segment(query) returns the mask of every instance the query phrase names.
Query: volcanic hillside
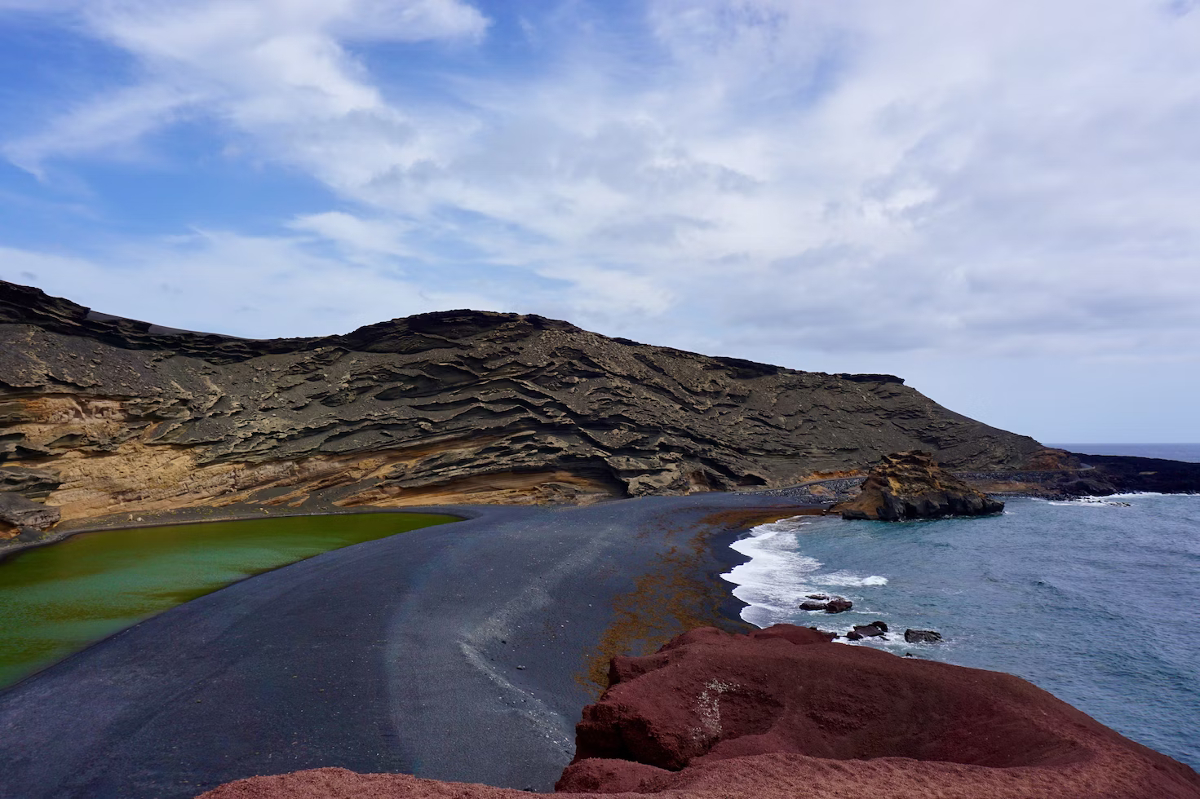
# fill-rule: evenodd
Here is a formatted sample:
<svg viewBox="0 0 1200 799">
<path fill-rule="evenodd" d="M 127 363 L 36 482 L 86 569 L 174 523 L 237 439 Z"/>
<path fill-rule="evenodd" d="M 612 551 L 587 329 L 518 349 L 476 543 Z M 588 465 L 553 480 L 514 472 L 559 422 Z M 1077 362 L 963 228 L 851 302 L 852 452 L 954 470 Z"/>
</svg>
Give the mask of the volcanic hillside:
<svg viewBox="0 0 1200 799">
<path fill-rule="evenodd" d="M 804 372 L 613 339 L 539 316 L 463 311 L 431 313 L 364 327 L 346 335 L 299 339 L 249 340 L 179 331 L 97 313 L 34 289 L 0 281 L 0 488 L 60 507 L 64 520 L 239 503 L 314 507 L 318 504 L 390 507 L 433 503 L 583 501 L 600 498 L 783 486 L 823 473 L 859 469 L 889 452 L 923 448 L 948 467 L 976 470 L 1021 469 L 1043 449 L 1034 439 L 995 429 L 945 409 L 891 376 Z"/>
</svg>

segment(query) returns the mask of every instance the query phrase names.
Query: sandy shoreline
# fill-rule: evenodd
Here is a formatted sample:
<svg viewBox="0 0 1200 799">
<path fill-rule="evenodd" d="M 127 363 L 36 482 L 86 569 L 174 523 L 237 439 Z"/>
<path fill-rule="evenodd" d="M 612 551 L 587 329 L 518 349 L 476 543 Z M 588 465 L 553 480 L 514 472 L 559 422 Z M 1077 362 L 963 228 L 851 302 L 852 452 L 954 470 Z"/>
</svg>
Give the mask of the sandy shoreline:
<svg viewBox="0 0 1200 799">
<path fill-rule="evenodd" d="M 608 502 L 586 507 L 458 506 L 412 509 L 464 515 L 465 520 L 336 550 L 229 586 L 120 633 L 0 693 L 0 754 L 7 766 L 0 797 L 185 797 L 238 777 L 333 765 L 360 771 L 398 771 L 438 778 L 548 791 L 572 753 L 574 722 L 596 693 L 606 659 L 617 651 L 643 651 L 699 622 L 737 628 L 740 605 L 720 578 L 738 556 L 725 546 L 745 526 L 799 509 L 784 499 L 733 493 Z"/>
</svg>

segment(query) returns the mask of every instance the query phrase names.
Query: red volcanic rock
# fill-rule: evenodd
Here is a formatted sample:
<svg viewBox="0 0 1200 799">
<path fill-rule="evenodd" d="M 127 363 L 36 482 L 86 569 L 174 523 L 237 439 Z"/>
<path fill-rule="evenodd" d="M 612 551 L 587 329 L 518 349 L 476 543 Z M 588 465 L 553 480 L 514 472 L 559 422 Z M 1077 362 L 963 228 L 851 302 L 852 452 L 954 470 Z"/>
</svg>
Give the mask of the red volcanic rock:
<svg viewBox="0 0 1200 799">
<path fill-rule="evenodd" d="M 815 631 L 781 624 L 743 637 L 709 628 L 691 631 L 647 658 L 616 658 L 613 673 L 617 679 L 597 704 L 587 707 L 577 730 L 577 755 L 558 783 L 558 790 L 607 790 L 596 778 L 603 762 L 630 761 L 678 773 L 667 777 L 638 770 L 643 790 L 675 790 L 718 786 L 737 794 L 753 763 L 758 795 L 786 795 L 795 790 L 809 796 L 927 797 L 931 795 L 1006 797 L 1200 797 L 1200 779 L 1192 769 L 1126 739 L 1026 681 L 1010 675 L 903 658 L 869 648 L 830 645 Z M 628 790 L 632 779 L 610 764 L 614 791 Z M 767 776 L 780 782 L 769 788 Z"/>
<path fill-rule="evenodd" d="M 612 683 L 599 702 L 586 708 L 577 730 L 577 755 L 556 786 L 560 797 L 599 793 L 703 799 L 770 799 L 813 798 L 927 799 L 934 796 L 996 799 L 1199 799 L 1200 777 L 1188 767 L 1125 738 L 1024 680 L 1010 675 L 897 657 L 875 649 L 829 644 L 829 635 L 813 629 L 780 625 L 746 635 L 732 635 L 713 628 L 693 629 L 646 658 L 614 658 L 610 674 Z M 359 775 L 336 768 L 232 782 L 203 795 L 204 799 L 428 798 L 517 799 L 530 794 L 514 790 L 422 780 L 404 775 Z"/>
</svg>

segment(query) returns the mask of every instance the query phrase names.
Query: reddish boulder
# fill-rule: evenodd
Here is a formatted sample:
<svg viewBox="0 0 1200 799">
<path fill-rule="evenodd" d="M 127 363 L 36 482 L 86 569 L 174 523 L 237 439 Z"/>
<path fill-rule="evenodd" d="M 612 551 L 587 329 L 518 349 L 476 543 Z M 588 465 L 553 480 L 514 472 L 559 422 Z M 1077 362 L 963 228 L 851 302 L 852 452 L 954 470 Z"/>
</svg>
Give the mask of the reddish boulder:
<svg viewBox="0 0 1200 799">
<path fill-rule="evenodd" d="M 577 755 L 557 784 L 558 796 L 622 793 L 629 799 L 653 795 L 673 799 L 832 799 L 836 797 L 1008 799 L 1200 799 L 1200 776 L 1188 767 L 1125 738 L 1024 680 L 1005 674 L 897 657 L 875 649 L 829 644 L 830 635 L 813 629 L 779 625 L 747 635 L 732 635 L 713 628 L 693 629 L 647 657 L 613 659 L 610 687 L 597 703 L 586 708 L 577 730 Z M 205 799 L 442 799 L 519 799 L 530 794 L 515 790 L 423 780 L 405 775 L 361 775 L 338 769 L 321 769 L 273 777 L 257 777 L 228 784 L 203 795 Z"/>
<path fill-rule="evenodd" d="M 617 680 L 597 703 L 587 708 L 577 729 L 577 756 L 558 782 L 558 791 L 663 791 L 667 793 L 722 789 L 732 796 L 851 796 L 926 797 L 930 795 L 1081 798 L 1108 797 L 1200 797 L 1200 777 L 1189 768 L 1125 738 L 1024 680 L 1010 675 L 899 657 L 869 648 L 829 645 L 815 631 L 780 625 L 742 637 L 710 629 L 690 631 L 648 658 L 623 658 Z M 615 775 L 610 787 L 595 777 L 603 772 Z M 645 765 L 673 773 L 647 772 Z"/>
</svg>

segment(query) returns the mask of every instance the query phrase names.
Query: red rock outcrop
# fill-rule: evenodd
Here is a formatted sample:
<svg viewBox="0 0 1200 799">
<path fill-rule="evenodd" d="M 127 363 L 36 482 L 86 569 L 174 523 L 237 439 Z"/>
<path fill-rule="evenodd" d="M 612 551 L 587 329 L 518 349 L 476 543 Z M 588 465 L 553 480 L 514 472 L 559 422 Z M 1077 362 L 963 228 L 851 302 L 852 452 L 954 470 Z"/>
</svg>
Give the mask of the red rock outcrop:
<svg viewBox="0 0 1200 799">
<path fill-rule="evenodd" d="M 831 510 L 850 520 L 903 521 L 913 519 L 928 519 L 952 516 L 972 516 L 999 513 L 1005 505 L 970 486 L 939 466 L 930 453 L 921 451 L 908 451 L 883 456 L 879 464 L 872 469 L 855 499 L 835 505 Z"/>
<path fill-rule="evenodd" d="M 599 702 L 587 708 L 577 730 L 577 755 L 558 783 L 559 796 L 620 793 L 682 797 L 780 797 L 914 799 L 935 796 L 999 799 L 1180 799 L 1200 797 L 1200 776 L 1188 767 L 1125 738 L 1024 680 L 1010 675 L 897 657 L 874 649 L 830 644 L 827 634 L 786 624 L 742 636 L 702 627 L 677 638 L 649 657 L 613 659 L 610 687 Z M 337 768 L 237 781 L 204 794 L 204 799 L 265 799 L 277 797 L 439 797 L 516 799 L 529 793 L 486 786 L 443 783 L 401 775 L 360 775 Z"/>
</svg>

